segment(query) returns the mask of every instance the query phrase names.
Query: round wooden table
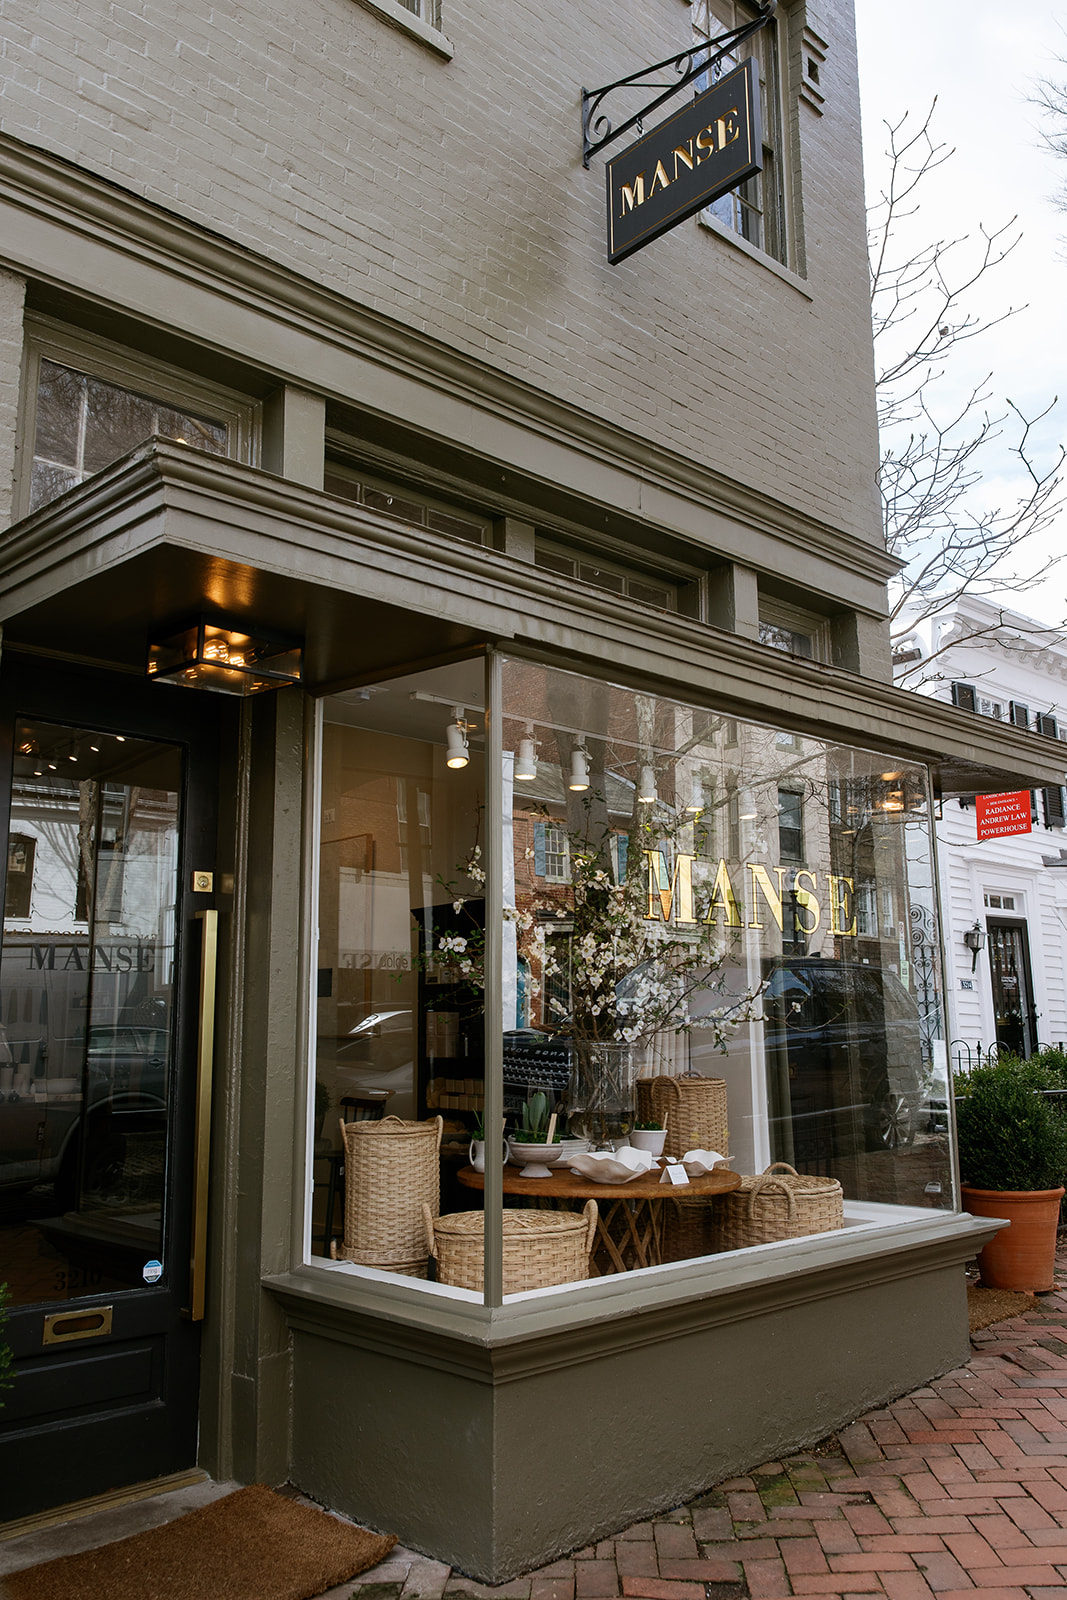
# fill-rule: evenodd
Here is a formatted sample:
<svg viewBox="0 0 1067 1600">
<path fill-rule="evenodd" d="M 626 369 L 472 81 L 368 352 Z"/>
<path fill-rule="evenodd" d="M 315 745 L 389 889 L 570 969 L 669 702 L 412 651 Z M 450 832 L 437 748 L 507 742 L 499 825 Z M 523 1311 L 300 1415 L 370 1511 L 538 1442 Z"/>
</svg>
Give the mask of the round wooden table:
<svg viewBox="0 0 1067 1600">
<path fill-rule="evenodd" d="M 650 1173 L 621 1184 L 603 1184 L 562 1169 L 547 1179 L 525 1178 L 520 1169 L 507 1164 L 503 1171 L 503 1193 L 557 1206 L 594 1199 L 598 1206 L 596 1237 L 590 1263 L 592 1275 L 604 1275 L 662 1263 L 663 1211 L 659 1202 L 712 1198 L 740 1187 L 741 1175 L 723 1167 L 679 1187 L 661 1180 L 663 1170 L 655 1166 Z M 476 1190 L 484 1190 L 484 1174 L 467 1165 L 458 1174 L 459 1183 Z"/>
</svg>

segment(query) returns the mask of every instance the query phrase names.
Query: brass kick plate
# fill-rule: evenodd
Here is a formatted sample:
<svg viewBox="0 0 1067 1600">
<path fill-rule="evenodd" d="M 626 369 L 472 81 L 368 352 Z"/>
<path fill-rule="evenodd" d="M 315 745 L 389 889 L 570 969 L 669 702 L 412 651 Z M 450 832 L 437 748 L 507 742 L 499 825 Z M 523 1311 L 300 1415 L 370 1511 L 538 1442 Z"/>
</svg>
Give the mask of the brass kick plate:
<svg viewBox="0 0 1067 1600">
<path fill-rule="evenodd" d="M 113 1306 L 91 1308 L 83 1311 L 53 1313 L 45 1316 L 42 1345 L 51 1345 L 72 1340 L 79 1340 L 109 1334 L 112 1328 Z"/>
<path fill-rule="evenodd" d="M 192 891 L 200 893 L 211 893 L 213 889 L 213 873 L 209 871 L 194 871 L 192 875 Z"/>
</svg>

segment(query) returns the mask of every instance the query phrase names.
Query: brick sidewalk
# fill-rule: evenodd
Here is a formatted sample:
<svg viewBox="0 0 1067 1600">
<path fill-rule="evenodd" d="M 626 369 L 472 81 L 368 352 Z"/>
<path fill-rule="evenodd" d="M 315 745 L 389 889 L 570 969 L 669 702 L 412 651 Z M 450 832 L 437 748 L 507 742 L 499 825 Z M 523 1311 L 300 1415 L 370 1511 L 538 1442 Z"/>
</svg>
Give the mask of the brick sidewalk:
<svg viewBox="0 0 1067 1600">
<path fill-rule="evenodd" d="M 778 1600 L 794 1595 L 874 1600 L 1067 1600 L 1067 1289 L 1042 1298 L 1037 1309 L 973 1335 L 969 1364 L 852 1424 L 827 1445 L 758 1467 L 691 1502 L 511 1583 L 486 1588 L 424 1558 L 398 1549 L 352 1591 L 355 1600 L 408 1600 L 500 1596 L 510 1600 Z"/>
</svg>

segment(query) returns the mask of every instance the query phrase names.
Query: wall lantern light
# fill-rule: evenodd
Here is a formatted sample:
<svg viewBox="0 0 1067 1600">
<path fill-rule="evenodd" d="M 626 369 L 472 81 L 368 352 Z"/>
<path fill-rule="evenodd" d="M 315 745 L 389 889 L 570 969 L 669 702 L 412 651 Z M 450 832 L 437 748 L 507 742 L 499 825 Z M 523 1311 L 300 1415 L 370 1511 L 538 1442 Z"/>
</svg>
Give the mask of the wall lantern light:
<svg viewBox="0 0 1067 1600">
<path fill-rule="evenodd" d="M 987 934 L 977 919 L 973 926 L 965 931 L 963 935 L 963 941 L 965 945 L 972 953 L 972 973 L 976 971 L 978 956 L 987 943 Z"/>
<path fill-rule="evenodd" d="M 456 706 L 453 710 L 453 722 L 449 724 L 446 734 L 446 765 L 451 769 L 458 770 L 466 767 L 469 760 L 469 745 L 467 735 L 468 726 L 463 715 L 464 708 Z"/>
<path fill-rule="evenodd" d="M 299 640 L 259 631 L 253 633 L 228 622 L 203 617 L 160 640 L 149 641 L 146 674 L 153 681 L 243 697 L 300 683 L 302 675 L 303 647 Z"/>
<path fill-rule="evenodd" d="M 572 752 L 568 782 L 568 789 L 573 792 L 583 792 L 589 789 L 589 756 L 583 745 L 579 744 L 574 747 Z"/>
</svg>

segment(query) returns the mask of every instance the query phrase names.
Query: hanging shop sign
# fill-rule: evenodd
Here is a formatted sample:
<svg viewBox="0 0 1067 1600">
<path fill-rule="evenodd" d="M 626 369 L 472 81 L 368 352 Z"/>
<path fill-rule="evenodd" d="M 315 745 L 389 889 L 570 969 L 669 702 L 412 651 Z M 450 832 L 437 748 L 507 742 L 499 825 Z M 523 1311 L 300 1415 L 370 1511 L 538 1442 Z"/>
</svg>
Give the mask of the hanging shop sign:
<svg viewBox="0 0 1067 1600">
<path fill-rule="evenodd" d="M 614 265 L 762 170 L 762 144 L 758 68 L 751 57 L 607 164 L 608 256 Z"/>
<path fill-rule="evenodd" d="M 977 840 L 1030 833 L 1032 829 L 1030 790 L 1024 790 L 991 795 L 976 795 Z"/>
</svg>

